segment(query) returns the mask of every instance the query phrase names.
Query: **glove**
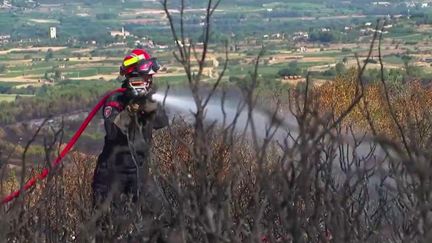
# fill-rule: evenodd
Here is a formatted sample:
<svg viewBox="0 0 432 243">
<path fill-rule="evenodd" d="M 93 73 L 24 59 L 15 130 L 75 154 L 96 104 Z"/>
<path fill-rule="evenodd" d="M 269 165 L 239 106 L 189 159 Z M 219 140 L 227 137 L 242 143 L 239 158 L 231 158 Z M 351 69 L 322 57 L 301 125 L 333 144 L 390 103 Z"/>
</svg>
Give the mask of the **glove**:
<svg viewBox="0 0 432 243">
<path fill-rule="evenodd" d="M 140 104 L 136 103 L 130 103 L 132 104 L 128 104 L 126 107 L 126 109 L 129 113 L 133 114 L 131 113 L 136 113 L 140 108 Z"/>
<path fill-rule="evenodd" d="M 127 111 L 131 114 L 139 112 L 150 113 L 154 112 L 157 110 L 158 106 L 157 102 L 149 99 L 143 99 L 134 102 L 126 106 Z"/>
</svg>

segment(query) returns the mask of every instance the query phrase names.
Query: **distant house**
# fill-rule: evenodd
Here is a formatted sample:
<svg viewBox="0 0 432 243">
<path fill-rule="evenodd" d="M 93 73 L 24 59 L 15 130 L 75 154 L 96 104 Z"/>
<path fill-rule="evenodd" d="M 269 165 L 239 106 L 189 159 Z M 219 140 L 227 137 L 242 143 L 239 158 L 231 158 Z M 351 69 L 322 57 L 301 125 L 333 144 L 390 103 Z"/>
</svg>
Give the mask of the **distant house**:
<svg viewBox="0 0 432 243">
<path fill-rule="evenodd" d="M 9 42 L 9 41 L 11 37 L 10 35 L 0 35 L 0 43 L 4 44 Z"/>
<path fill-rule="evenodd" d="M 307 48 L 303 46 L 299 48 L 298 47 L 297 51 L 303 53 L 307 51 Z"/>
<path fill-rule="evenodd" d="M 369 30 L 367 29 L 360 29 L 359 31 L 361 35 L 368 35 L 369 34 Z"/>
<path fill-rule="evenodd" d="M 124 46 L 128 45 L 124 42 L 114 42 L 116 43 L 112 43 L 108 45 L 109 47 L 116 46 Z"/>
<path fill-rule="evenodd" d="M 130 32 L 126 31 L 125 30 L 123 26 L 121 30 L 122 31 L 110 31 L 110 35 L 113 37 L 117 37 L 117 36 L 125 38 L 128 36 L 130 36 Z"/>
<path fill-rule="evenodd" d="M 277 34 L 273 34 L 272 33 L 271 38 L 276 39 L 280 39 L 283 35 L 279 33 L 275 33 Z"/>
<path fill-rule="evenodd" d="M 309 36 L 308 32 L 295 32 L 293 35 L 292 39 L 295 41 L 298 40 L 296 41 L 300 40 L 301 41 L 306 40 L 310 37 Z"/>
<path fill-rule="evenodd" d="M 4 0 L 2 4 L 0 4 L 0 8 L 7 9 L 9 9 L 13 7 L 9 0 Z"/>
<path fill-rule="evenodd" d="M 412 8 L 416 7 L 416 3 L 412 1 L 410 2 L 405 2 L 406 7 L 408 8 Z"/>
<path fill-rule="evenodd" d="M 372 28 L 368 28 L 368 30 L 371 34 L 372 33 L 376 32 L 382 34 L 380 33 L 384 34 L 388 34 L 389 32 L 388 31 L 384 31 L 378 30 Z"/>
<path fill-rule="evenodd" d="M 170 47 L 167 45 L 157 45 L 157 48 L 162 49 L 167 49 Z"/>
<path fill-rule="evenodd" d="M 188 47 L 190 46 L 190 42 L 188 40 L 184 41 L 187 43 L 182 43 L 182 41 L 178 40 L 177 41 L 176 39 L 175 44 L 180 46 L 181 47 L 185 46 Z"/>
<path fill-rule="evenodd" d="M 143 40 L 136 40 L 135 43 L 136 46 L 141 46 L 147 48 L 155 48 L 155 43 L 151 40 L 145 40 L 143 37 Z"/>
<path fill-rule="evenodd" d="M 50 39 L 56 39 L 57 37 L 57 31 L 56 27 L 50 27 L 49 30 L 49 35 Z"/>
<path fill-rule="evenodd" d="M 380 1 L 378 2 L 372 2 L 373 5 L 378 6 L 382 6 L 387 7 L 391 5 L 391 3 L 389 2 Z"/>
</svg>

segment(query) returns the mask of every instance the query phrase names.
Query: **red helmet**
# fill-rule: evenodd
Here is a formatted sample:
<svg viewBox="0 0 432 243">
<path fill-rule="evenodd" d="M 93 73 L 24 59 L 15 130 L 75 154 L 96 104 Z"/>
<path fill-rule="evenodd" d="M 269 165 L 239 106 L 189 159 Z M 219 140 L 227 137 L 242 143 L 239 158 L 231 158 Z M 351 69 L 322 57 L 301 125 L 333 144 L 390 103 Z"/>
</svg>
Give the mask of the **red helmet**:
<svg viewBox="0 0 432 243">
<path fill-rule="evenodd" d="M 156 58 L 152 58 L 145 50 L 141 49 L 135 49 L 123 59 L 123 62 L 120 68 L 120 75 L 123 75 L 127 77 L 131 76 L 134 74 L 138 75 L 142 74 L 151 75 L 157 72 L 160 67 L 156 60 Z"/>
<path fill-rule="evenodd" d="M 145 50 L 141 49 L 135 49 L 130 54 L 125 57 L 121 66 L 120 67 L 120 75 L 124 75 L 126 78 L 126 85 L 131 89 L 133 94 L 135 95 L 148 94 L 152 88 L 152 84 L 153 80 L 152 75 L 156 73 L 160 68 L 156 58 L 152 58 Z"/>
</svg>

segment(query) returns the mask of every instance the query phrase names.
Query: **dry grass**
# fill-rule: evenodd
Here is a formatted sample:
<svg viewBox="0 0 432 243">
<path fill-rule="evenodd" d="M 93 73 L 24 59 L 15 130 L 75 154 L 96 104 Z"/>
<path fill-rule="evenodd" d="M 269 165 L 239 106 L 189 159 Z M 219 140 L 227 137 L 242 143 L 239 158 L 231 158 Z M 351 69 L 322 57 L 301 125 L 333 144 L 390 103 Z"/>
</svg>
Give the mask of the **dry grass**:
<svg viewBox="0 0 432 243">
<path fill-rule="evenodd" d="M 126 218 L 110 213 L 109 225 L 114 229 L 105 235 L 105 241 L 118 241 L 129 239 L 156 241 L 156 237 L 167 242 L 220 242 L 257 242 L 264 237 L 270 242 L 375 242 L 379 241 L 396 242 L 412 235 L 401 236 L 398 232 L 408 223 L 416 225 L 418 221 L 411 221 L 420 215 L 415 207 L 399 208 L 397 202 L 407 195 L 415 196 L 413 191 L 391 191 L 392 184 L 385 180 L 376 188 L 368 185 L 382 176 L 381 159 L 361 154 L 347 154 L 341 157 L 337 150 L 357 147 L 339 142 L 340 136 L 347 136 L 342 130 L 354 124 L 365 127 L 368 123 L 361 108 L 357 107 L 351 111 L 342 125 L 332 129 L 314 145 L 310 143 L 319 137 L 337 116 L 346 109 L 355 92 L 355 77 L 351 82 L 342 78 L 334 83 L 325 84 L 309 94 L 310 103 L 306 106 L 307 113 L 300 105 L 308 99 L 300 93 L 293 94 L 291 105 L 296 115 L 301 133 L 289 140 L 287 144 L 262 144 L 256 147 L 251 140 L 246 140 L 239 134 L 231 134 L 229 130 L 211 129 L 206 136 L 205 153 L 207 157 L 198 157 L 203 151 L 195 151 L 198 133 L 195 127 L 179 119 L 174 120 L 170 128 L 155 133 L 151 166 L 152 174 L 162 187 L 169 202 L 169 226 L 147 220 L 145 208 L 141 203 L 139 207 L 130 206 L 133 213 Z M 40 242 L 58 242 L 91 241 L 98 230 L 96 220 L 100 216 L 92 210 L 90 186 L 95 158 L 73 152 L 69 157 L 65 167 L 58 170 L 53 177 L 25 196 L 23 202 L 17 201 L 4 213 L 3 222 L 10 225 L 2 230 L 9 240 Z M 430 110 L 430 94 L 418 84 L 413 84 L 405 93 L 392 95 L 392 101 L 401 115 L 407 106 L 411 116 L 400 116 L 404 130 L 408 131 L 413 117 L 421 117 L 427 122 L 424 111 Z M 385 102 L 381 97 L 380 89 L 370 87 L 366 93 L 372 120 L 382 135 L 390 134 L 397 139 L 398 133 L 389 116 L 382 113 Z M 427 149 L 428 140 L 411 140 L 417 148 Z M 7 182 L 5 192 L 17 186 L 16 178 L 10 177 Z M 395 157 L 385 161 L 394 165 L 401 160 Z M 396 181 L 406 174 L 387 175 Z M 405 219 L 398 216 L 413 211 L 413 216 Z M 424 136 L 430 132 L 420 133 L 424 123 L 418 130 L 417 136 Z M 414 179 L 417 172 L 413 171 L 407 174 Z M 426 239 L 427 235 L 416 235 L 417 239 Z M 364 171 L 366 164 L 373 166 Z M 415 165 L 421 161 L 412 161 Z M 143 203 L 150 199 L 142 199 Z"/>
</svg>

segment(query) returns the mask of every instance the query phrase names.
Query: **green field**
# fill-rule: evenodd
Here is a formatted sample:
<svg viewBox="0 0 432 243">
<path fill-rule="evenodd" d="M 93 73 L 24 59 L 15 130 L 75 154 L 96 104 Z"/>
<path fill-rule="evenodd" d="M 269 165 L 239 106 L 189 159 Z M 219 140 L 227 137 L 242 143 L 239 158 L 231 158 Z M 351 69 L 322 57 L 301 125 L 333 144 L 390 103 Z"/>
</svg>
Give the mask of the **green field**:
<svg viewBox="0 0 432 243">
<path fill-rule="evenodd" d="M 16 94 L 0 94 L 0 102 L 13 102 L 15 101 L 17 96 L 19 95 Z M 27 97 L 31 97 L 35 95 L 20 95 L 18 96 Z"/>
<path fill-rule="evenodd" d="M 301 10 L 317 10 L 326 8 L 324 4 L 313 3 L 305 2 L 287 2 L 289 3 L 283 2 L 272 2 L 274 3 L 263 4 L 263 7 L 266 8 L 278 8 L 282 7 L 287 8 Z"/>
<path fill-rule="evenodd" d="M 383 61 L 386 63 L 395 64 L 402 64 L 404 63 L 402 59 L 402 58 L 399 57 L 394 55 L 389 55 L 391 56 L 387 56 L 383 57 Z"/>
<path fill-rule="evenodd" d="M 4 27 L 0 32 L 10 33 L 15 42 L 2 45 L 3 50 L 14 47 L 20 49 L 0 56 L 0 63 L 4 68 L 0 75 L 5 82 L 8 78 L 17 82 L 44 78 L 52 81 L 54 76 L 58 79 L 98 78 L 98 75 L 112 75 L 117 72 L 124 53 L 133 48 L 136 40 L 151 39 L 157 44 L 170 45 L 169 49 L 150 49 L 169 70 L 179 70 L 180 65 L 171 54 L 174 48 L 171 34 L 169 30 L 160 4 L 156 1 L 96 1 L 77 1 L 57 5 L 29 8 L 24 11 L 0 11 L 0 27 Z M 377 17 L 401 12 L 379 14 L 377 10 L 357 3 L 346 1 L 340 4 L 329 0 L 320 1 L 312 0 L 299 1 L 291 0 L 275 0 L 255 1 L 233 0 L 222 1 L 214 16 L 211 49 L 213 54 L 219 59 L 223 59 L 221 43 L 226 40 L 231 44 L 238 43 L 243 47 L 230 58 L 232 63 L 226 73 L 229 76 L 248 75 L 253 69 L 253 60 L 260 52 L 262 47 L 268 50 L 263 56 L 263 60 L 268 60 L 269 56 L 281 53 L 303 56 L 304 60 L 298 59 L 298 68 L 304 72 L 312 67 L 325 65 L 316 69 L 322 72 L 345 57 L 352 58 L 355 52 L 366 52 L 365 44 L 371 41 L 371 34 L 359 35 L 360 29 L 365 28 L 365 21 L 374 22 Z M 382 38 L 398 42 L 402 49 L 413 54 L 420 54 L 418 49 L 425 50 L 424 40 L 430 39 L 427 32 L 422 33 L 414 27 L 420 19 L 399 18 Z M 198 39 L 200 32 L 204 4 L 200 1 L 189 1 L 185 21 L 186 34 Z M 263 63 L 259 69 L 260 74 L 269 79 L 279 80 L 278 73 L 281 69 L 285 69 L 292 60 L 288 60 L 284 63 L 270 64 Z M 185 81 L 182 71 L 175 71 L 177 76 L 157 77 L 161 82 L 180 83 Z M 124 39 L 111 37 L 108 31 L 119 30 L 123 25 L 132 35 Z M 297 43 L 291 36 L 296 31 L 308 32 L 311 38 L 304 43 Z M 68 47 L 54 52 L 50 59 L 45 61 L 48 51 L 39 51 L 36 47 Z M 57 27 L 58 38 L 53 40 L 48 39 L 48 28 L 51 24 Z M 295 50 L 304 45 L 308 48 L 321 49 L 325 51 L 310 53 L 300 53 Z M 390 64 L 401 64 L 401 59 L 396 56 L 385 56 L 384 62 Z M 327 38 L 322 38 L 322 28 L 330 28 Z M 268 38 L 276 33 L 281 34 L 286 38 Z M 172 10 L 178 8 L 178 3 L 172 2 L 170 6 Z M 178 12 L 172 11 L 175 20 L 180 16 Z M 143 20 L 143 23 L 130 23 L 131 20 Z M 352 31 L 344 32 L 345 26 L 350 26 Z M 25 43 L 30 40 L 38 39 L 37 43 Z M 353 49 L 339 50 L 346 45 Z M 424 10 L 425 14 L 431 14 L 432 10 Z M 300 20 L 306 16 L 308 21 Z M 148 25 L 144 20 L 151 20 Z M 10 100 L 12 97 L 2 97 Z M 118 56 L 118 60 L 111 59 Z M 351 14 L 358 15 L 352 18 Z M 110 57 L 109 61 L 103 58 Z M 125 43 L 117 45 L 120 41 Z"/>
</svg>

